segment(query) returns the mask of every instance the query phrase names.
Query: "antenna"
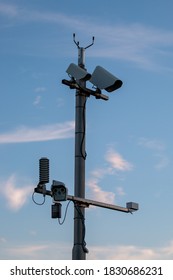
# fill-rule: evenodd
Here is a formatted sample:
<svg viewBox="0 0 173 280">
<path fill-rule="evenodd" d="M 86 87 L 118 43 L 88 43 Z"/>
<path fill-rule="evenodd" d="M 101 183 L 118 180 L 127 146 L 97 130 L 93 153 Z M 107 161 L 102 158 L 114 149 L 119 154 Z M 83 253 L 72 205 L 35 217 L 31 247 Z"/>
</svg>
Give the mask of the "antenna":
<svg viewBox="0 0 173 280">
<path fill-rule="evenodd" d="M 74 32 L 73 35 L 73 40 L 76 45 L 78 49 L 80 49 L 79 42 L 80 41 L 76 41 L 75 36 L 76 36 Z M 95 37 L 93 35 L 92 39 L 92 43 L 85 47 L 84 49 L 86 49 L 90 47 L 94 44 Z"/>
<path fill-rule="evenodd" d="M 39 162 L 39 184 L 44 184 L 49 183 L 49 159 L 45 157 L 44 157 L 40 159 Z"/>
</svg>

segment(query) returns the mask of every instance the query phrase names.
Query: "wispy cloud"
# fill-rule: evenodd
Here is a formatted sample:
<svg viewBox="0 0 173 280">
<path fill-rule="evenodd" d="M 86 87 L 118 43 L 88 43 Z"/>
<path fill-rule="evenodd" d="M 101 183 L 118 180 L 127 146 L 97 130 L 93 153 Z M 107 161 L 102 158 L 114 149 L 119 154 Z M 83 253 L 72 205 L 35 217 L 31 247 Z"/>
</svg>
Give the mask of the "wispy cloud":
<svg viewBox="0 0 173 280">
<path fill-rule="evenodd" d="M 170 241 L 167 245 L 163 246 L 153 247 L 142 246 L 128 245 L 122 245 L 116 246 L 118 245 L 110 246 L 95 246 L 91 248 L 90 252 L 89 259 L 94 259 L 121 260 L 168 260 L 172 260 L 173 256 L 173 241 Z"/>
<path fill-rule="evenodd" d="M 116 192 L 118 196 L 124 196 L 126 194 L 123 188 L 124 187 L 120 187 L 120 186 L 116 188 Z"/>
<path fill-rule="evenodd" d="M 169 241 L 165 246 L 150 247 L 146 246 L 134 245 L 122 245 L 124 244 L 116 245 L 112 244 L 111 246 L 90 246 L 89 251 L 87 258 L 89 260 L 157 260 L 172 260 L 173 256 L 173 241 Z M 7 242 L 4 247 L 2 246 L 0 254 L 0 259 L 32 259 L 49 260 L 66 259 L 66 260 L 71 258 L 71 244 L 65 243 L 67 244 L 50 242 L 45 242 L 42 244 L 27 244 L 23 245 L 19 244 L 12 245 Z"/>
<path fill-rule="evenodd" d="M 160 170 L 165 168 L 169 165 L 170 161 L 168 157 L 169 156 L 167 156 L 164 154 L 156 154 L 155 156 L 158 160 L 159 161 L 155 164 L 154 168 L 155 166 L 155 169 Z"/>
<path fill-rule="evenodd" d="M 41 245 L 35 245 L 19 246 L 13 247 L 6 249 L 4 253 L 7 254 L 13 258 L 28 259 L 41 259 L 41 255 L 42 255 L 47 251 L 48 247 L 48 245 L 44 245 L 45 244 Z"/>
<path fill-rule="evenodd" d="M 93 199 L 97 201 L 108 203 L 108 202 L 112 204 L 114 203 L 115 199 L 115 194 L 112 192 L 102 190 L 100 186 L 99 185 L 100 182 L 98 178 L 94 178 L 94 177 L 89 180 L 88 179 L 87 186 L 89 187 L 92 198 Z"/>
<path fill-rule="evenodd" d="M 41 95 L 37 95 L 39 96 L 36 96 L 35 101 L 34 99 L 33 105 L 36 106 L 40 104 L 41 100 Z"/>
<path fill-rule="evenodd" d="M 131 23 L 127 25 L 125 24 L 117 24 L 113 26 L 108 25 L 102 26 L 99 32 L 99 27 L 95 25 L 96 32 L 99 42 L 106 42 L 106 44 L 101 44 L 97 50 L 93 51 L 94 56 L 99 56 L 118 59 L 131 62 L 139 67 L 151 70 L 157 70 L 155 66 L 159 66 L 165 69 L 164 64 L 164 60 L 166 56 L 172 57 L 173 53 L 167 52 L 166 46 L 167 47 L 173 46 L 173 32 L 166 30 L 158 29 L 154 27 L 137 23 Z"/>
<path fill-rule="evenodd" d="M 20 143 L 31 142 L 48 141 L 52 140 L 63 139 L 72 138 L 74 135 L 74 121 L 70 121 L 68 122 L 60 123 L 47 125 L 43 125 L 39 127 L 30 128 L 25 126 L 23 126 L 19 127 L 12 131 L 0 134 L 0 144 Z"/>
<path fill-rule="evenodd" d="M 156 139 L 152 139 L 141 137 L 138 142 L 138 145 L 142 147 L 150 150 L 151 152 L 152 150 L 152 156 L 157 159 L 157 163 L 154 166 L 155 169 L 160 170 L 166 168 L 169 164 L 170 161 L 168 157 L 165 152 L 166 148 L 164 144 L 160 141 Z"/>
<path fill-rule="evenodd" d="M 91 30 L 94 35 L 96 35 L 97 47 L 92 49 L 89 55 L 100 57 L 107 57 L 131 62 L 140 67 L 151 70 L 166 69 L 165 59 L 173 56 L 173 52 L 170 51 L 170 47 L 173 47 L 173 32 L 168 30 L 161 29 L 139 23 L 119 24 L 118 23 L 109 25 L 101 22 L 101 20 L 93 18 L 85 17 L 85 21 L 80 15 L 71 15 L 71 16 L 61 13 L 49 11 L 39 11 L 20 8 L 18 6 L 5 4 L 0 4 L 0 13 L 5 16 L 22 21 L 47 23 L 60 25 L 72 30 L 76 30 L 81 33 L 90 36 Z M 171 71 L 172 66 L 167 70 Z"/>
<path fill-rule="evenodd" d="M 17 185 L 17 179 L 15 175 L 11 175 L 6 181 L 1 182 L 0 187 L 0 191 L 1 195 L 5 198 L 7 205 L 11 210 L 17 211 L 22 207 L 23 207 L 26 202 L 27 202 L 28 198 L 31 194 L 34 188 L 34 187 L 30 185 L 26 185 L 22 187 L 19 188 Z"/>
<path fill-rule="evenodd" d="M 35 10 L 30 10 L 23 7 L 24 8 L 19 7 L 18 5 L 12 4 L 6 4 L 4 3 L 0 4 L 0 14 L 9 18 L 14 18 L 19 21 L 38 22 L 51 23 L 69 26 L 74 25 L 72 26 L 77 27 L 81 22 L 81 29 L 84 23 L 79 21 L 83 18 L 73 17 L 72 15 L 71 17 L 65 14 L 56 12 L 42 11 L 42 12 Z"/>
<path fill-rule="evenodd" d="M 4 15 L 5 16 L 12 17 L 16 17 L 18 14 L 18 10 L 17 6 L 4 3 L 0 3 L 0 14 Z"/>
<path fill-rule="evenodd" d="M 46 88 L 44 87 L 37 87 L 33 90 L 37 93 L 42 93 L 46 91 Z"/>
<path fill-rule="evenodd" d="M 115 195 L 113 192 L 102 190 L 100 183 L 103 178 L 109 174 L 111 174 L 111 171 L 109 167 L 105 167 L 107 168 L 97 168 L 91 171 L 90 174 L 91 176 L 87 183 L 88 189 L 89 187 L 90 194 L 93 200 L 99 201 L 107 203 L 114 203 L 115 199 Z"/>
<path fill-rule="evenodd" d="M 42 242 L 42 243 L 38 241 L 37 244 L 29 243 L 22 244 L 19 242 L 15 241 L 15 244 L 11 244 L 10 240 L 7 241 L 9 242 L 7 242 L 1 246 L 0 255 L 0 259 L 7 259 L 35 260 L 55 260 L 60 259 L 58 260 L 65 259 L 71 259 L 71 244 L 61 242 L 61 243 L 56 242 L 56 243 L 46 241 Z"/>
<path fill-rule="evenodd" d="M 131 245 L 110 246 L 103 247 L 103 246 L 98 247 L 94 246 L 90 251 L 89 259 L 93 259 L 120 260 L 157 260 L 155 259 L 162 260 L 171 260 L 173 256 L 173 249 L 172 244 L 171 242 L 170 246 L 154 248 Z"/>
<path fill-rule="evenodd" d="M 46 92 L 46 88 L 42 86 L 38 87 L 37 86 L 34 90 L 35 93 L 37 93 L 37 97 L 36 95 L 34 102 L 33 103 L 34 106 L 38 106 L 40 103 L 42 98 L 42 94 Z"/>
<path fill-rule="evenodd" d="M 150 139 L 142 137 L 141 137 L 138 142 L 139 145 L 146 148 L 157 151 L 161 151 L 165 150 L 165 148 L 164 144 L 160 141 L 156 139 Z"/>
<path fill-rule="evenodd" d="M 0 243 L 6 243 L 7 242 L 6 238 L 2 237 L 0 237 Z"/>
</svg>

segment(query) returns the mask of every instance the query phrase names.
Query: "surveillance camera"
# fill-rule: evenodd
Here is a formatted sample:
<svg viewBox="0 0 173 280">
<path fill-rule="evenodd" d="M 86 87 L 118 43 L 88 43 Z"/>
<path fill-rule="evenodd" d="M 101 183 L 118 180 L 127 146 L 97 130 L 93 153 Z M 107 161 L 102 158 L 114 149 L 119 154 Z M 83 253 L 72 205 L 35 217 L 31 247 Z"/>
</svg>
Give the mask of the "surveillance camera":
<svg viewBox="0 0 173 280">
<path fill-rule="evenodd" d="M 136 211 L 140 208 L 139 207 L 138 203 L 132 202 L 127 202 L 126 204 L 126 208 L 127 208 L 131 211 Z"/>
<path fill-rule="evenodd" d="M 90 74 L 84 69 L 80 67 L 73 63 L 71 63 L 66 71 L 68 74 L 69 75 L 76 80 L 80 80 L 85 81 L 89 80 L 91 78 L 91 74 Z"/>
<path fill-rule="evenodd" d="M 67 199 L 68 189 L 66 188 L 64 183 L 62 182 L 53 180 L 52 187 L 51 185 L 52 196 L 55 202 L 58 201 L 66 201 Z"/>
<path fill-rule="evenodd" d="M 116 77 L 110 73 L 102 67 L 101 66 L 97 66 L 94 71 L 91 77 L 90 82 L 99 89 L 104 89 L 109 92 L 116 90 L 122 86 L 123 82 Z"/>
</svg>

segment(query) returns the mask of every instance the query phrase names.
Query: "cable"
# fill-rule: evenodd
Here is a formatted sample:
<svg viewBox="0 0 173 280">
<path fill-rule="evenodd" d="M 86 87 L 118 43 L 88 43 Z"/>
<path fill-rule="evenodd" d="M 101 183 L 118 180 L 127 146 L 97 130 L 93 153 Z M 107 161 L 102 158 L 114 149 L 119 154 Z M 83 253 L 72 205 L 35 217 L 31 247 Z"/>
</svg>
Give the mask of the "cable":
<svg viewBox="0 0 173 280">
<path fill-rule="evenodd" d="M 44 197 L 43 202 L 41 203 L 36 202 L 34 198 L 35 192 L 33 192 L 32 197 L 32 199 L 35 204 L 40 206 L 44 204 L 45 202 L 45 195 L 43 195 Z"/>
<path fill-rule="evenodd" d="M 87 156 L 86 150 L 83 154 L 83 147 L 85 139 L 86 132 L 86 128 L 85 113 L 86 107 L 87 97 L 86 97 L 83 107 L 83 121 L 82 119 L 83 123 L 83 134 L 81 143 L 80 148 L 81 156 L 82 156 L 85 161 Z"/>
<path fill-rule="evenodd" d="M 82 245 L 81 243 L 84 252 L 87 253 L 88 253 L 88 249 L 86 247 L 85 236 L 86 230 L 85 225 L 85 221 L 84 223 L 85 219 L 84 216 L 80 208 L 77 203 L 74 202 L 74 206 L 76 210 L 80 216 L 82 225 L 83 226 L 82 241 Z"/>
<path fill-rule="evenodd" d="M 67 215 L 67 211 L 70 203 L 72 201 L 69 201 L 66 207 L 66 208 L 63 220 L 62 221 L 61 223 L 60 218 L 58 218 L 58 221 L 60 225 L 63 225 L 65 221 Z"/>
</svg>

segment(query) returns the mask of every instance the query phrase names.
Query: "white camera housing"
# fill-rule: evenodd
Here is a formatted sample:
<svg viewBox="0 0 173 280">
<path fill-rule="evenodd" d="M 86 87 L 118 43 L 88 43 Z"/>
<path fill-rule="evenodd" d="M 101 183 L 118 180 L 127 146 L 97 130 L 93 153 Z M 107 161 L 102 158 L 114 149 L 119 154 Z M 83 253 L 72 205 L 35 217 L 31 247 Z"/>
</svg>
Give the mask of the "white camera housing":
<svg viewBox="0 0 173 280">
<path fill-rule="evenodd" d="M 86 81 L 90 79 L 91 78 L 91 74 L 90 74 L 84 69 L 79 66 L 75 65 L 77 64 L 71 63 L 67 69 L 66 71 L 70 77 L 74 78 L 75 80 L 79 80 Z"/>
<path fill-rule="evenodd" d="M 65 186 L 66 185 L 62 182 L 53 180 L 53 182 L 51 188 L 53 200 L 56 202 L 59 201 L 65 201 L 67 200 L 68 190 Z"/>
<path fill-rule="evenodd" d="M 102 67 L 101 66 L 97 66 L 94 71 L 91 77 L 90 82 L 99 89 L 104 89 L 109 92 L 116 90 L 122 86 L 123 82 L 119 79 L 106 70 Z"/>
</svg>

